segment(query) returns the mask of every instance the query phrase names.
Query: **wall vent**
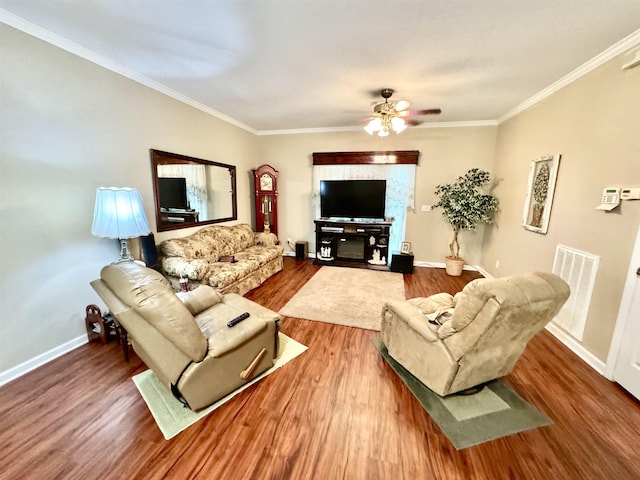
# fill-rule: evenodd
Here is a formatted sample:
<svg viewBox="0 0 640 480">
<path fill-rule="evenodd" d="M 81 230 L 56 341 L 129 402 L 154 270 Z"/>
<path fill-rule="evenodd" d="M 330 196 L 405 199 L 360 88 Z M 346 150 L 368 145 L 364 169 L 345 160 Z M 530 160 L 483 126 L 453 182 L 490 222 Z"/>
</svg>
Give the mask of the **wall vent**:
<svg viewBox="0 0 640 480">
<path fill-rule="evenodd" d="M 588 312 L 599 263 L 599 256 L 584 252 L 558 244 L 556 251 L 553 268 L 553 272 L 565 280 L 571 288 L 571 295 L 556 317 L 553 322 L 578 340 L 582 340 Z"/>
</svg>

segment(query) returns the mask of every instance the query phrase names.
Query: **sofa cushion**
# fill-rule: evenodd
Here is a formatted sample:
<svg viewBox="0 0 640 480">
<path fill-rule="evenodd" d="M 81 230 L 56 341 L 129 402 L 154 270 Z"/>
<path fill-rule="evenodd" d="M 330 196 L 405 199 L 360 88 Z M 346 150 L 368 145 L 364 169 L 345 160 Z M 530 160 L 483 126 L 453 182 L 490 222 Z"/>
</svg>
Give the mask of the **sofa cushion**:
<svg viewBox="0 0 640 480">
<path fill-rule="evenodd" d="M 165 257 L 181 257 L 192 260 L 201 259 L 208 262 L 219 257 L 215 245 L 211 245 L 207 236 L 203 236 L 198 232 L 194 234 L 186 237 L 172 239 L 161 242 L 160 249 Z"/>
<path fill-rule="evenodd" d="M 181 292 L 175 293 L 178 297 L 185 305 L 192 314 L 196 315 L 213 306 L 221 302 L 222 300 L 222 295 L 214 289 L 205 285 L 200 285 L 196 288 L 188 292 Z"/>
<path fill-rule="evenodd" d="M 278 245 L 278 239 L 274 234 L 262 232 L 254 233 L 254 244 L 260 246 L 273 247 Z"/>
<path fill-rule="evenodd" d="M 236 263 L 222 262 L 218 262 L 211 264 L 206 277 L 207 284 L 213 287 L 221 289 L 226 287 L 251 274 L 264 265 L 282 255 L 282 246 L 270 247 L 251 246 L 242 251 L 235 254 Z"/>
<path fill-rule="evenodd" d="M 215 288 L 221 289 L 235 282 L 257 270 L 261 265 L 258 261 L 250 259 L 245 259 L 236 263 L 222 262 L 217 262 L 211 265 L 206 279 L 207 284 Z"/>
<path fill-rule="evenodd" d="M 191 280 L 202 280 L 208 272 L 210 266 L 209 262 L 203 259 L 189 259 L 181 257 L 163 257 L 161 264 L 164 272 L 168 275 L 176 277 L 180 277 L 183 276 Z"/>
<path fill-rule="evenodd" d="M 187 259 L 201 259 L 210 263 L 217 262 L 221 256 L 232 255 L 253 245 L 255 240 L 254 233 L 248 223 L 231 226 L 215 225 L 203 228 L 191 235 L 184 237 L 165 240 L 159 245 L 164 257 L 183 257 Z"/>
<path fill-rule="evenodd" d="M 248 224 L 241 224 L 232 226 L 221 226 L 214 230 L 212 228 L 211 239 L 216 244 L 218 251 L 218 255 L 214 261 L 218 260 L 220 256 L 233 255 L 248 248 L 254 244 L 254 233 Z"/>
</svg>

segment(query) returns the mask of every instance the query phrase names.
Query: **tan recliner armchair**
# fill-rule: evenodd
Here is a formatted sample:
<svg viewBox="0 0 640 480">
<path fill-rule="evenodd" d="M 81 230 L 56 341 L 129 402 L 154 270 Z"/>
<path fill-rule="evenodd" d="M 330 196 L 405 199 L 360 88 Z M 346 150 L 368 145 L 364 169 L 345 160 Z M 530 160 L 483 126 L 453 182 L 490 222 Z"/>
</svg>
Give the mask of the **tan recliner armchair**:
<svg viewBox="0 0 640 480">
<path fill-rule="evenodd" d="M 434 392 L 442 396 L 462 391 L 509 374 L 531 338 L 537 333 L 556 315 L 569 296 L 570 290 L 566 282 L 556 275 L 548 273 L 531 273 L 497 279 L 478 279 L 471 282 L 454 297 L 444 292 L 430 297 L 390 302 L 383 307 L 381 337 L 391 356 Z"/>
<path fill-rule="evenodd" d="M 241 386 L 272 366 L 279 347 L 278 332 L 280 315 L 236 294 L 222 295 L 209 286 L 201 286 L 190 292 L 176 294 L 166 279 L 158 272 L 133 262 L 124 262 L 103 267 L 100 279 L 90 282 L 115 317 L 127 331 L 134 350 L 143 361 L 172 392 L 194 410 L 200 410 Z M 250 316 L 232 327 L 227 326 L 228 321 L 247 311 Z"/>
</svg>

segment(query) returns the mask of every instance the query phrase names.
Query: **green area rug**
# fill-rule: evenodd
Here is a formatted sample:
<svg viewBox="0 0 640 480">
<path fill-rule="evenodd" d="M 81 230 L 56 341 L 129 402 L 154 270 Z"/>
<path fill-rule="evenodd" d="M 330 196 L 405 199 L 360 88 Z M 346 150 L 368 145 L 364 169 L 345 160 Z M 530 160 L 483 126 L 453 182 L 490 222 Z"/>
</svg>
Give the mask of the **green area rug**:
<svg viewBox="0 0 640 480">
<path fill-rule="evenodd" d="M 416 398 L 449 439 L 456 449 L 464 449 L 488 441 L 534 428 L 552 424 L 549 418 L 524 400 L 499 380 L 490 381 L 479 393 L 471 395 L 454 395 L 442 397 L 434 393 L 389 355 L 386 347 L 378 337 L 372 341 L 383 357 L 408 387 Z"/>
<path fill-rule="evenodd" d="M 306 351 L 307 347 L 279 332 L 280 342 L 280 355 L 276 358 L 274 366 L 240 388 L 232 392 L 205 409 L 195 412 L 186 407 L 176 399 L 150 369 L 136 375 L 132 378 L 151 412 L 164 437 L 168 440 L 216 409 L 250 386 L 262 379 Z"/>
</svg>

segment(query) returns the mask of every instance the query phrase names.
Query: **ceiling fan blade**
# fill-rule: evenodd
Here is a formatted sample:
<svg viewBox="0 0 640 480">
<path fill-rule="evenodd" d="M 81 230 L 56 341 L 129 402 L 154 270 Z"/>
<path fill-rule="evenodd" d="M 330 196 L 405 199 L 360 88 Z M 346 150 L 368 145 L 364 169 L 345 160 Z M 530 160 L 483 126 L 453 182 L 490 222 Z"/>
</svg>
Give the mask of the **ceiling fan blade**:
<svg viewBox="0 0 640 480">
<path fill-rule="evenodd" d="M 416 120 L 411 119 L 409 120 L 405 120 L 405 124 L 408 126 L 417 126 L 423 123 L 423 122 Z"/>
<path fill-rule="evenodd" d="M 408 113 L 411 115 L 416 115 L 414 116 L 423 115 L 427 115 L 438 114 L 442 113 L 440 108 L 435 108 L 433 109 L 427 109 L 411 111 Z"/>
<path fill-rule="evenodd" d="M 400 100 L 396 102 L 395 106 L 395 110 L 398 112 L 405 111 L 409 108 L 410 104 L 408 101 L 404 100 Z"/>
<path fill-rule="evenodd" d="M 441 113 L 441 109 L 422 109 L 424 110 L 404 111 L 397 112 L 399 116 L 406 118 L 407 117 L 412 117 L 424 115 L 428 115 L 439 114 Z"/>
</svg>

